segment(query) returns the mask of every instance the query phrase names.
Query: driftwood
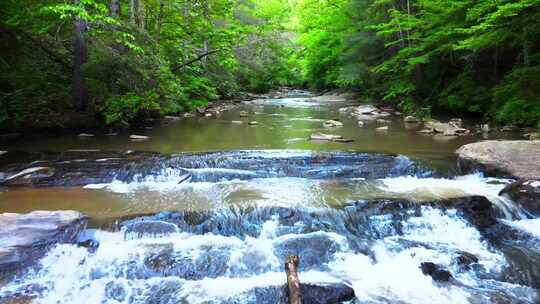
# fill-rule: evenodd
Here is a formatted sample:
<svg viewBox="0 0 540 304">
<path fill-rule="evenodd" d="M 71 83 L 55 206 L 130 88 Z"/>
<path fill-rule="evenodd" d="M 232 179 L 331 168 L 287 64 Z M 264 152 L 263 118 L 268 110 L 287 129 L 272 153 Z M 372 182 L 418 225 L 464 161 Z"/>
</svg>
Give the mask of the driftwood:
<svg viewBox="0 0 540 304">
<path fill-rule="evenodd" d="M 287 283 L 289 299 L 289 304 L 303 304 L 302 298 L 302 294 L 299 280 L 298 275 L 299 257 L 295 255 L 291 255 L 286 258 L 285 265 L 285 269 L 287 277 Z"/>
</svg>

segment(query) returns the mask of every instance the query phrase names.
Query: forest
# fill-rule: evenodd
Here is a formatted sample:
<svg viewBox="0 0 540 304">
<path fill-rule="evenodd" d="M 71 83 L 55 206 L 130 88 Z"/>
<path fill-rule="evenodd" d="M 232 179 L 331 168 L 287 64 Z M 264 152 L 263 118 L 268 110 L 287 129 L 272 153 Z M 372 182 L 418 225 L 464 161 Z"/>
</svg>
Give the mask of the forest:
<svg viewBox="0 0 540 304">
<path fill-rule="evenodd" d="M 241 98 L 246 92 L 264 93 L 281 86 L 301 87 L 319 91 L 338 89 L 356 91 L 360 100 L 396 106 L 403 111 L 425 117 L 438 113 L 469 115 L 482 121 L 540 128 L 540 0 L 169 0 L 5 0 L 0 3 L 0 128 L 7 131 L 28 128 L 75 128 L 81 125 L 108 126 L 126 126 L 140 118 L 179 114 L 217 100 Z"/>
</svg>

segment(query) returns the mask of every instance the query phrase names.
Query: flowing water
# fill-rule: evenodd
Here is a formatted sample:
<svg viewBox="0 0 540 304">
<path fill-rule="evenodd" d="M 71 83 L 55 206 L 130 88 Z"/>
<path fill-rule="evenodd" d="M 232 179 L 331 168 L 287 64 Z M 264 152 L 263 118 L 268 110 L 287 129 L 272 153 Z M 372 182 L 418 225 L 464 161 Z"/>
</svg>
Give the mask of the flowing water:
<svg viewBox="0 0 540 304">
<path fill-rule="evenodd" d="M 312 101 L 309 97 L 247 103 L 213 118 L 186 118 L 170 124 L 154 124 L 138 133 L 151 136 L 147 142 L 130 142 L 125 134 L 80 139 L 72 135 L 0 145 L 0 150 L 43 151 L 63 151 L 71 149 L 137 150 L 171 153 L 202 151 L 251 150 L 244 152 L 217 153 L 196 157 L 180 156 L 157 164 L 159 170 L 151 172 L 133 167 L 115 177 L 111 182 L 87 184 L 79 187 L 15 188 L 0 189 L 0 212 L 26 212 L 39 209 L 67 209 L 78 210 L 90 215 L 90 227 L 81 238 L 100 243 L 92 250 L 74 245 L 58 245 L 49 252 L 34 269 L 0 287 L 0 299 L 27 298 L 36 303 L 276 303 L 281 286 L 286 282 L 282 263 L 288 254 L 300 255 L 300 278 L 303 283 L 345 283 L 353 287 L 357 297 L 354 303 L 537 303 L 540 251 L 540 223 L 498 192 L 511 180 L 484 177 L 480 174 L 458 175 L 454 151 L 463 144 L 481 139 L 482 135 L 454 138 L 423 136 L 404 126 L 400 118 L 392 118 L 388 132 L 376 132 L 376 124 L 359 127 L 355 121 L 339 114 L 342 103 Z M 495 207 L 503 224 L 516 229 L 527 236 L 527 243 L 490 241 L 456 209 L 439 207 L 431 202 L 473 195 L 485 196 Z M 436 282 L 418 267 L 423 262 L 434 262 L 453 273 L 451 282 Z M 353 140 L 352 144 L 308 141 L 309 135 L 316 132 L 338 134 Z M 149 229 L 136 233 L 130 232 L 142 219 L 125 220 L 141 215 L 168 232 L 162 233 Z M 322 128 L 322 121 L 339 117 L 345 127 L 331 129 Z M 235 124 L 241 110 L 251 111 L 251 117 L 242 124 Z M 388 208 L 366 207 L 366 200 L 383 200 Z M 475 256 L 478 261 L 464 266 L 458 259 L 465 254 Z M 400 156 L 375 156 L 356 152 L 400 154 Z M 393 207 L 405 201 L 415 203 L 409 207 Z M 246 125 L 251 120 L 259 121 L 257 126 Z M 507 135 L 489 134 L 499 138 Z"/>
</svg>

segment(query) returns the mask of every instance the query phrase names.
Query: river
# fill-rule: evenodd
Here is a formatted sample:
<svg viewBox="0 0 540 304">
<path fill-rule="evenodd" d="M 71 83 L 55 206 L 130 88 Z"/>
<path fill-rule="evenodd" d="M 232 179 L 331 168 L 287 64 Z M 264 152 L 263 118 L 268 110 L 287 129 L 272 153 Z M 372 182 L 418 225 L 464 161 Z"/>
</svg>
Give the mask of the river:
<svg viewBox="0 0 540 304">
<path fill-rule="evenodd" d="M 354 288 L 356 298 L 352 303 L 533 303 L 537 301 L 540 223 L 498 192 L 511 181 L 504 179 L 483 177 L 480 173 L 460 176 L 454 153 L 461 145 L 485 138 L 513 138 L 512 134 L 494 133 L 457 137 L 418 135 L 418 127 L 404 124 L 401 116 L 389 118 L 388 131 L 378 131 L 376 122 L 360 127 L 355 120 L 338 112 L 347 102 L 317 102 L 306 96 L 248 102 L 213 117 L 189 117 L 167 123 L 151 121 L 136 134 L 150 136 L 146 141 L 129 141 L 129 134 L 87 137 L 65 136 L 1 143 L 0 150 L 30 152 L 41 151 L 61 152 L 71 150 L 151 151 L 165 155 L 173 155 L 173 159 L 152 164 L 161 168 L 150 174 L 135 167 L 128 178 L 117 178 L 107 183 L 91 183 L 74 187 L 21 187 L 0 189 L 0 212 L 28 212 L 34 210 L 77 210 L 90 215 L 90 226 L 85 235 L 100 245 L 93 251 L 74 245 L 59 245 L 50 251 L 34 271 L 8 283 L 0 289 L 0 301 L 25 294 L 36 303 L 275 303 L 275 288 L 286 282 L 282 264 L 287 254 L 299 254 L 301 261 L 301 282 L 325 283 L 344 282 Z M 495 206 L 501 222 L 529 235 L 526 244 L 493 242 L 456 209 L 439 207 L 430 202 L 474 195 L 484 196 Z M 125 232 L 132 222 L 124 220 L 142 216 L 174 226 L 174 232 L 161 235 L 153 233 L 131 234 Z M 436 282 L 418 267 L 423 262 L 434 262 L 452 273 L 452 282 Z M 317 132 L 337 134 L 355 141 L 348 143 L 310 141 L 308 136 Z M 366 200 L 379 200 L 379 204 L 415 202 L 403 208 L 368 206 Z M 340 119 L 344 127 L 328 129 L 321 124 L 327 119 Z M 188 159 L 178 152 L 216 152 Z M 477 259 L 470 266 L 456 261 L 464 255 Z M 240 118 L 239 111 L 249 111 L 249 118 Z M 1 162 L 20 161 L 16 156 Z"/>
</svg>

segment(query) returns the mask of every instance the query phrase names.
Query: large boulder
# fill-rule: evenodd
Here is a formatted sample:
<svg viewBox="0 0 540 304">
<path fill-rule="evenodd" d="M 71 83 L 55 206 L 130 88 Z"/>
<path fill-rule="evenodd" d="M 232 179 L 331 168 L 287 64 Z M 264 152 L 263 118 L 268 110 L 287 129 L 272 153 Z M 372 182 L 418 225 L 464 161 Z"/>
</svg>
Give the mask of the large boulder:
<svg viewBox="0 0 540 304">
<path fill-rule="evenodd" d="M 59 243 L 70 243 L 75 242 L 81 231 L 86 228 L 87 220 L 87 216 L 75 211 L 35 211 L 27 214 L 6 213 L 0 214 L 0 278 L 33 263 L 38 259 L 52 246 Z"/>
<path fill-rule="evenodd" d="M 468 144 L 463 146 L 457 150 L 458 159 L 458 163 L 461 170 L 468 172 L 476 170 L 480 170 L 489 175 L 503 175 L 519 179 L 532 179 L 540 177 L 540 141 L 516 140 L 517 141 L 502 140 L 498 141 L 494 140 L 489 140 Z"/>
</svg>

